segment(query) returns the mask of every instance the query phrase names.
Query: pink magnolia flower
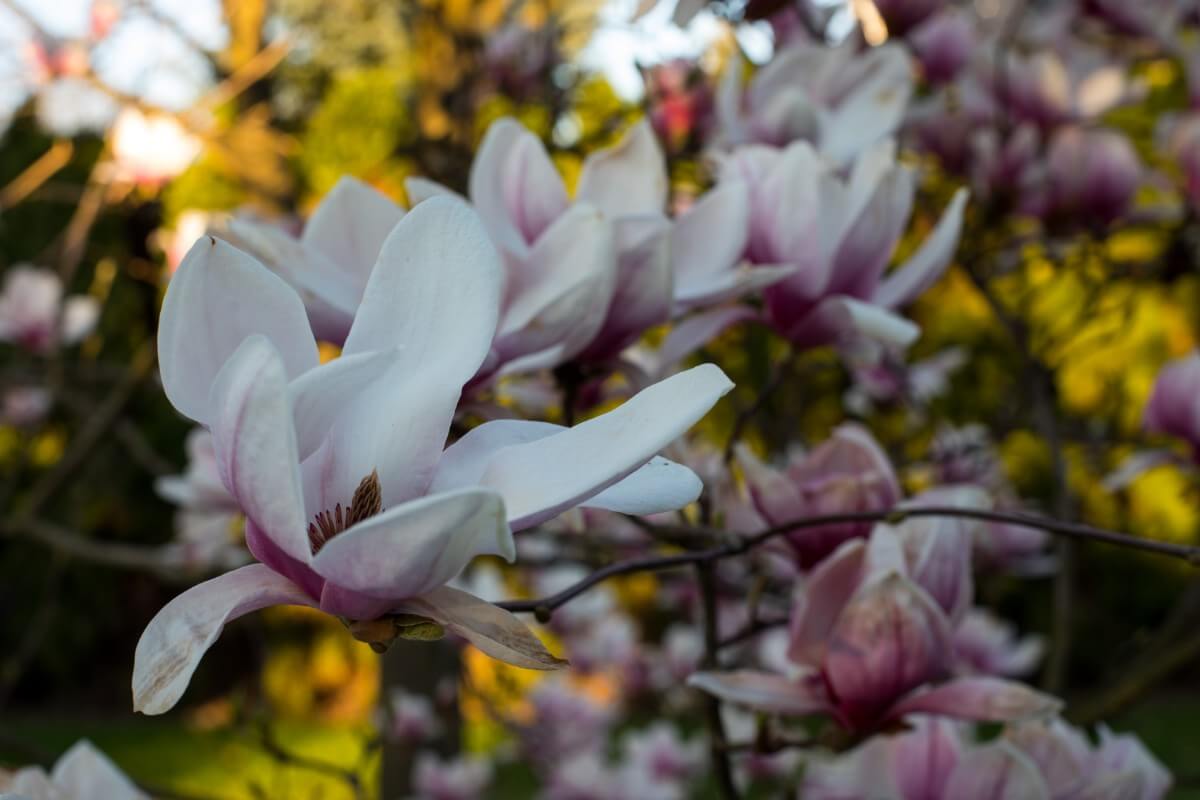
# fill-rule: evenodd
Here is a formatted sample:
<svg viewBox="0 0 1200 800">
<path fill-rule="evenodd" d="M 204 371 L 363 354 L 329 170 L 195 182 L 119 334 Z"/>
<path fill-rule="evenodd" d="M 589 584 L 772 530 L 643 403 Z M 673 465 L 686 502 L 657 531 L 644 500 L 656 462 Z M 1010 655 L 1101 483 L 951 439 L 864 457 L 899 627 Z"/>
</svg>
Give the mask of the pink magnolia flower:
<svg viewBox="0 0 1200 800">
<path fill-rule="evenodd" d="M 1171 775 L 1135 736 L 1114 734 L 1102 725 L 1097 746 L 1092 745 L 1083 733 L 1059 719 L 1024 722 L 1007 730 L 1004 739 L 1035 763 L 1047 786 L 1047 796 L 1053 800 L 1068 800 L 1079 797 L 1124 798 L 1131 800 L 1161 800 L 1173 784 Z"/>
<path fill-rule="evenodd" d="M 949 9 L 926 20 L 911 32 L 909 42 L 921 66 L 924 79 L 933 84 L 945 84 L 953 81 L 968 64 L 978 43 L 975 29 L 965 12 Z"/>
<path fill-rule="evenodd" d="M 384 242 L 339 358 L 318 367 L 317 349 L 301 298 L 284 281 L 243 252 L 211 237 L 197 243 L 168 288 L 159 329 L 159 361 L 164 390 L 176 409 L 210 428 L 221 481 L 246 517 L 246 543 L 258 562 L 200 584 L 174 599 L 150 622 L 137 647 L 133 681 L 135 709 L 160 714 L 178 701 L 199 661 L 227 621 L 272 604 L 309 605 L 348 620 L 359 637 L 380 644 L 399 633 L 393 614 L 417 615 L 463 637 L 487 653 L 520 666 L 546 669 L 559 664 L 515 616 L 447 584 L 477 555 L 515 556 L 512 531 L 535 525 L 579 504 L 637 513 L 683 507 L 703 488 L 691 470 L 653 455 L 709 410 L 732 385 L 720 370 L 708 364 L 648 388 L 615 410 L 569 429 L 538 422 L 499 420 L 481 425 L 442 451 L 462 388 L 487 356 L 496 329 L 503 273 L 499 259 L 476 215 L 457 201 L 437 197 L 406 215 Z"/>
<path fill-rule="evenodd" d="M 225 225 L 219 227 L 216 233 L 270 268 L 301 296 L 316 338 L 340 345 L 344 343 L 385 240 L 405 214 L 404 208 L 370 186 L 352 177 L 343 176 L 316 206 L 298 238 L 276 225 L 245 215 L 236 216 Z"/>
<path fill-rule="evenodd" d="M 48 775 L 41 767 L 26 767 L 10 773 L 0 768 L 0 797 L 16 800 L 149 800 L 147 796 L 102 753 L 86 740 L 80 740 L 60 757 Z"/>
<path fill-rule="evenodd" d="M 1122 66 L 1113 63 L 1111 57 L 1073 41 L 1064 52 L 1047 48 L 1027 55 L 1010 52 L 1006 53 L 1003 79 L 992 86 L 998 101 L 1015 116 L 1045 129 L 1066 123 L 1092 120 L 1129 98 L 1133 91 Z"/>
<path fill-rule="evenodd" d="M 615 709 L 588 696 L 568 682 L 559 680 L 543 680 L 536 685 L 528 697 L 534 711 L 529 723 L 520 725 L 516 730 L 522 751 L 529 760 L 545 773 L 552 773 L 562 763 L 579 753 L 602 752 L 614 719 Z"/>
<path fill-rule="evenodd" d="M 969 610 L 954 629 L 953 637 L 955 651 L 960 664 L 966 671 L 978 674 L 1006 677 L 1021 677 L 1032 673 L 1042 658 L 1045 648 L 1043 637 L 1034 635 L 1019 637 L 1015 626 L 983 608 L 974 608 Z"/>
<path fill-rule="evenodd" d="M 1088 226 L 1111 224 L 1129 211 L 1142 174 L 1141 164 L 1129 140 L 1120 133 L 1110 130 L 1067 127 L 1056 132 L 1050 143 L 1048 154 L 1044 206 L 1036 201 L 1032 209 L 1040 215 L 1073 220 Z"/>
<path fill-rule="evenodd" d="M 808 141 L 835 164 L 846 164 L 897 132 L 913 90 L 912 68 L 902 46 L 891 44 L 863 51 L 853 39 L 837 47 L 800 41 L 781 50 L 742 87 L 744 63 L 740 57 L 731 58 L 718 89 L 716 106 L 722 141 L 727 145 L 764 144 L 782 148 L 798 140 Z"/>
<path fill-rule="evenodd" d="M 63 287 L 58 275 L 53 270 L 18 264 L 7 270 L 0 298 L 0 342 L 9 342 L 37 354 L 45 354 L 58 345 L 69 345 L 79 341 L 93 329 L 99 316 L 99 307 L 95 299 L 85 295 L 74 295 L 62 300 Z"/>
<path fill-rule="evenodd" d="M 422 751 L 417 755 L 413 770 L 413 787 L 416 793 L 412 800 L 473 800 L 483 796 L 492 778 L 492 764 L 480 757 L 459 757 L 444 759 L 429 751 Z"/>
<path fill-rule="evenodd" d="M 1172 122 L 1168 128 L 1166 149 L 1177 161 L 1183 181 L 1183 189 L 1184 195 L 1196 213 L 1200 213 L 1200 113 L 1190 113 Z"/>
<path fill-rule="evenodd" d="M 1195 352 L 1168 364 L 1159 372 L 1144 413 L 1143 424 L 1148 431 L 1170 435 L 1183 440 L 1191 446 L 1194 460 L 1200 462 L 1200 352 Z"/>
<path fill-rule="evenodd" d="M 965 190 L 959 190 L 926 240 L 907 262 L 885 276 L 887 264 L 908 222 L 915 190 L 912 171 L 895 160 L 895 144 L 889 140 L 874 146 L 855 161 L 848 177 L 842 178 L 803 141 L 781 150 L 760 146 L 740 148 L 720 164 L 720 181 L 743 180 L 750 186 L 750 235 L 746 255 L 753 264 L 792 265 L 794 273 L 765 289 L 766 316 L 773 326 L 796 345 L 810 347 L 860 338 L 876 339 L 897 345 L 908 345 L 918 336 L 917 326 L 893 312 L 912 301 L 939 278 L 952 259 L 958 242 L 967 196 Z"/>
<path fill-rule="evenodd" d="M 792 614 L 790 656 L 795 668 L 791 675 L 746 671 L 694 674 L 688 683 L 725 700 L 768 712 L 789 715 L 823 715 L 833 718 L 842 728 L 861 733 L 873 732 L 913 714 L 923 713 L 969 720 L 1004 722 L 1051 713 L 1059 702 L 1017 683 L 986 677 L 948 678 L 955 663 L 950 622 L 938 599 L 928 590 L 943 584 L 942 573 L 955 570 L 932 562 L 915 573 L 908 563 L 910 556 L 895 533 L 883 526 L 873 533 L 869 546 L 861 540 L 848 542 L 812 572 Z"/>
<path fill-rule="evenodd" d="M 778 470 L 760 461 L 746 448 L 739 449 L 738 456 L 752 498 L 758 511 L 771 527 L 806 517 L 827 514 L 887 510 L 896 505 L 902 497 L 900 486 L 886 454 L 866 429 L 852 423 L 837 427 L 830 438 L 807 454 L 791 458 L 785 470 Z M 814 566 L 850 538 L 867 536 L 873 523 L 858 523 L 840 523 L 797 529 L 786 538 L 797 560 L 804 567 Z"/>
<path fill-rule="evenodd" d="M 811 763 L 805 773 L 802 796 L 811 800 L 874 800 L 879 797 L 894 800 L 956 800 L 969 797 L 986 797 L 998 800 L 1052 800 L 1034 761 L 1005 741 L 995 741 L 982 745 L 972 745 L 960 725 L 946 719 L 918 716 L 911 719 L 913 729 L 903 734 L 874 738 L 850 752 L 836 758 Z"/>
</svg>

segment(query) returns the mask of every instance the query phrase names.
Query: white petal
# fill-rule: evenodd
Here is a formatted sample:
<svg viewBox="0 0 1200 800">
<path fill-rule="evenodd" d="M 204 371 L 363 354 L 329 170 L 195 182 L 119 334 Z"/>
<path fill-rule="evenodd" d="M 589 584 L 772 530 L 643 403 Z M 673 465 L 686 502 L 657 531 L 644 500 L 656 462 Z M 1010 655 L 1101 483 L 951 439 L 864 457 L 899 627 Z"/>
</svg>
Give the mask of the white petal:
<svg viewBox="0 0 1200 800">
<path fill-rule="evenodd" d="M 800 338 L 806 338 L 806 333 L 813 332 L 819 334 L 814 337 L 825 343 L 838 341 L 849 344 L 860 338 L 904 348 L 913 343 L 920 335 L 920 328 L 911 321 L 878 306 L 846 296 L 832 296 L 823 301 L 804 323 Z"/>
<path fill-rule="evenodd" d="M 455 442 L 443 452 L 429 489 L 430 493 L 442 492 L 479 485 L 491 458 L 500 450 L 510 446 L 540 440 L 568 429 L 564 426 L 540 421 L 500 419 L 486 422 L 474 428 Z"/>
<path fill-rule="evenodd" d="M 63 344 L 71 344 L 80 340 L 89 334 L 94 328 L 100 316 L 100 306 L 95 298 L 85 295 L 75 295 L 67 298 L 63 303 L 61 324 Z"/>
<path fill-rule="evenodd" d="M 228 621 L 264 607 L 276 605 L 313 605 L 312 601 L 293 583 L 262 564 L 252 564 L 212 579 L 191 588 L 168 603 L 149 623 L 136 646 L 132 683 L 134 710 L 149 714 L 161 714 L 173 707 L 182 695 L 202 656 L 217 638 Z"/>
<path fill-rule="evenodd" d="M 400 610 L 431 618 L 493 658 L 524 668 L 543 670 L 556 669 L 566 666 L 567 662 L 553 656 L 523 623 L 510 613 L 466 592 L 449 587 L 443 587 L 405 602 Z"/>
<path fill-rule="evenodd" d="M 311 555 L 306 530 L 305 504 L 302 493 L 296 440 L 288 394 L 287 381 L 280 358 L 271 343 L 259 335 L 246 340 L 217 375 L 211 400 L 213 445 L 220 477 L 240 507 L 276 545 L 292 557 L 306 563 Z"/>
<path fill-rule="evenodd" d="M 582 505 L 626 514 L 645 515 L 680 509 L 696 500 L 704 489 L 703 482 L 690 468 L 657 455 L 648 463 L 620 481 L 586 501 Z"/>
<path fill-rule="evenodd" d="M 675 221 L 672 231 L 671 246 L 675 272 L 677 292 L 686 293 L 694 283 L 706 283 L 713 277 L 735 268 L 744 252 L 749 233 L 750 215 L 750 201 L 746 184 L 738 179 L 721 183 L 701 197 L 694 207 Z"/>
<path fill-rule="evenodd" d="M 54 785 L 68 800 L 145 800 L 149 797 L 139 790 L 133 782 L 106 756 L 86 740 L 80 740 L 58 759 L 53 768 L 51 775 Z"/>
<path fill-rule="evenodd" d="M 963 215 L 968 195 L 966 189 L 959 189 L 937 224 L 916 252 L 902 265 L 883 280 L 874 295 L 873 302 L 887 308 L 896 308 L 912 301 L 932 285 L 943 273 L 953 257 L 958 244 L 963 222 Z"/>
<path fill-rule="evenodd" d="M 403 182 L 410 206 L 414 206 L 418 203 L 435 196 L 447 196 L 458 199 L 464 202 L 468 202 L 467 198 L 451 189 L 435 181 L 418 176 L 410 176 Z"/>
<path fill-rule="evenodd" d="M 717 366 L 708 364 L 680 373 L 640 392 L 617 409 L 544 439 L 503 449 L 490 462 L 481 483 L 502 493 L 514 529 L 539 523 L 598 494 L 648 462 L 659 451 L 698 421 L 734 385 Z"/>
<path fill-rule="evenodd" d="M 854 88 L 831 115 L 822 120 L 820 141 L 822 151 L 837 163 L 846 163 L 873 143 L 895 132 L 903 119 L 913 89 L 912 68 L 902 47 L 887 45 L 871 51 L 871 58 L 877 60 L 874 74 Z"/>
<path fill-rule="evenodd" d="M 449 582 L 477 555 L 500 555 L 510 562 L 516 555 L 500 495 L 490 491 L 467 489 L 422 498 L 389 509 L 360 523 L 328 540 L 313 560 L 313 568 L 321 576 L 343 588 L 383 598 L 407 598 L 426 593 Z"/>
<path fill-rule="evenodd" d="M 679 308 L 698 308 L 710 306 L 736 299 L 772 285 L 796 273 L 798 268 L 794 265 L 753 265 L 747 263 L 706 279 L 696 280 L 687 287 L 677 287 L 675 298 Z"/>
<path fill-rule="evenodd" d="M 416 372 L 436 363 L 440 377 L 460 387 L 473 376 L 487 355 L 497 326 L 503 277 L 502 264 L 476 213 L 462 203 L 448 198 L 431 198 L 409 212 L 386 239 L 344 347 L 344 354 L 400 347 L 401 364 Z"/>
<path fill-rule="evenodd" d="M 343 176 L 317 206 L 304 229 L 301 242 L 321 253 L 353 278 L 359 287 L 365 286 L 383 243 L 391 231 L 404 215 L 403 208 L 372 187 L 353 177 Z"/>
<path fill-rule="evenodd" d="M 650 123 L 645 118 L 629 130 L 616 146 L 592 153 L 586 159 L 579 177 L 576 199 L 595 205 L 612 218 L 638 214 L 662 214 L 665 208 L 668 190 L 665 160 Z"/>
<path fill-rule="evenodd" d="M 319 366 L 291 382 L 288 388 L 294 415 L 299 458 L 302 462 L 318 449 L 356 398 L 399 360 L 399 350 L 391 349 L 342 356 Z"/>
<path fill-rule="evenodd" d="M 206 424 L 210 418 L 209 395 L 216 374 L 247 336 L 257 333 L 264 335 L 278 350 L 288 375 L 294 377 L 317 365 L 317 351 L 301 299 L 286 283 L 249 256 L 226 243 L 211 237 L 204 237 L 190 250 L 168 287 L 161 313 L 158 342 L 160 372 L 167 397 L 181 413 Z"/>
</svg>

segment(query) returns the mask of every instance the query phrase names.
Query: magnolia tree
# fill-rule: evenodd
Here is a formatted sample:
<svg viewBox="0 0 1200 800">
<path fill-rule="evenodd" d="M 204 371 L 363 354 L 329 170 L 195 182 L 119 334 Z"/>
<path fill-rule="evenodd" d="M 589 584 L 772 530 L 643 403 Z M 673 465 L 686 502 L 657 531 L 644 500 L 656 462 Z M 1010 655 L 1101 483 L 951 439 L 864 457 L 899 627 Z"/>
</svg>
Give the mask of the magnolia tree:
<svg viewBox="0 0 1200 800">
<path fill-rule="evenodd" d="M 227 624 L 273 605 L 315 608 L 380 654 L 408 639 L 383 691 L 372 747 L 407 769 L 395 792 L 441 800 L 501 795 L 497 775 L 519 763 L 528 795 L 559 800 L 768 796 L 816 798 L 1165 798 L 1173 776 L 1135 735 L 1111 730 L 1065 701 L 1080 549 L 1117 547 L 1193 565 L 1198 548 L 1091 525 L 1071 470 L 1073 420 L 1055 373 L 1124 266 L 1104 260 L 1111 235 L 1136 224 L 1155 224 L 1186 245 L 1200 200 L 1200 137 L 1182 102 L 1155 120 L 1162 146 L 1149 164 L 1107 114 L 1151 94 L 1154 69 L 1195 78 L 1195 4 L 874 2 L 858 28 L 835 44 L 829 9 L 807 3 L 718 4 L 727 19 L 768 19 L 776 42 L 770 61 L 751 67 L 737 54 L 715 75 L 682 61 L 647 70 L 646 113 L 564 178 L 545 139 L 512 116 L 490 123 L 459 185 L 410 175 L 404 204 L 357 177 L 341 177 L 300 224 L 245 211 L 206 216 L 171 273 L 157 322 L 157 356 L 133 364 L 140 380 L 155 362 L 165 399 L 192 424 L 184 471 L 158 477 L 156 491 L 179 509 L 176 539 L 153 548 L 79 536 L 50 520 L 45 506 L 74 468 L 22 494 L 5 529 L 76 558 L 158 573 L 186 584 L 147 623 L 131 655 L 132 710 L 156 716 L 193 701 L 188 685 Z M 2 396 L 6 424 L 34 429 L 66 398 L 60 370 L 97 321 L 95 300 L 65 295 L 59 272 L 13 264 L 0 294 L 0 336 L 30 367 Z M 1159 448 L 1092 415 L 1089 446 L 1103 450 L 1112 497 L 1161 464 L 1193 471 L 1200 442 L 1200 354 L 1167 365 L 1145 403 L 1144 428 Z M 984 360 L 977 342 L 920 341 L 959 292 L 984 305 L 1022 382 L 1003 415 L 948 413 L 940 402 Z M 84 741 L 52 768 L 0 773 L 0 788 L 27 798 L 143 797 L 149 795 Z M 1024 497 L 995 441 L 1026 419 L 1052 464 L 1049 491 Z M 1020 630 L 983 586 L 1052 583 L 1053 607 L 1039 630 Z M 1083 300 L 1048 314 L 1035 293 L 1059 291 L 1022 260 L 1035 245 Z M 462 753 L 455 734 L 468 703 L 504 732 L 503 744 Z M 420 654 L 450 647 L 463 665 L 439 691 L 416 691 Z M 484 658 L 525 689 L 505 703 L 474 683 Z M 764 342 L 765 369 L 746 369 L 750 341 Z M 699 180 L 679 181 L 681 164 L 699 164 Z M 804 410 L 817 394 L 826 401 L 815 423 Z"/>
</svg>

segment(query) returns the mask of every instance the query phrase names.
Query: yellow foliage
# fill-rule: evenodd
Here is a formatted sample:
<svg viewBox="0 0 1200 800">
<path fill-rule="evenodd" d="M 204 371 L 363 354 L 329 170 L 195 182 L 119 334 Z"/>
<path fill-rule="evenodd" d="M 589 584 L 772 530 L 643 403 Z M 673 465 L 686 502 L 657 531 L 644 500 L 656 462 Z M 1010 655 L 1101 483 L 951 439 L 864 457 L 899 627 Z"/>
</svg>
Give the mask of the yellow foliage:
<svg viewBox="0 0 1200 800">
<path fill-rule="evenodd" d="M 314 635 L 304 643 L 291 643 L 274 648 L 264 666 L 261 681 L 264 695 L 281 716 L 344 723 L 366 721 L 378 700 L 380 661 L 368 646 L 353 639 L 343 627 L 325 615 L 287 615 L 311 617 L 319 625 Z"/>
<path fill-rule="evenodd" d="M 1146 472 L 1137 478 L 1128 489 L 1130 525 L 1131 529 L 1150 538 L 1190 544 L 1197 541 L 1197 529 L 1200 523 L 1195 486 L 1193 477 L 1174 467 L 1162 466 Z"/>
</svg>

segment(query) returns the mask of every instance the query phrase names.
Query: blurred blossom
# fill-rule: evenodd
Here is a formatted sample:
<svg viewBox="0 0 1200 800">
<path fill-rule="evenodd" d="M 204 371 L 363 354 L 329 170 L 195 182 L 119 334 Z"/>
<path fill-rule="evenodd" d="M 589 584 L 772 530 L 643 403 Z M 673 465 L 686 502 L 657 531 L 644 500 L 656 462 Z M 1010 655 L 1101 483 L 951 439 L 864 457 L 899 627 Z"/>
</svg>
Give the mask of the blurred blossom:
<svg viewBox="0 0 1200 800">
<path fill-rule="evenodd" d="M 1037 128 L 1028 122 L 1018 126 L 1004 137 L 994 129 L 981 130 L 971 140 L 970 156 L 973 162 L 970 166 L 970 175 L 973 187 L 981 196 L 1015 203 L 1036 191 L 1039 178 L 1041 137 Z"/>
<path fill-rule="evenodd" d="M 35 425 L 45 417 L 51 406 L 51 396 L 48 389 L 38 386 L 16 386 L 4 390 L 0 398 L 0 424 L 18 427 L 29 427 Z"/>
<path fill-rule="evenodd" d="M 442 727 L 431 700 L 426 696 L 412 694 L 400 688 L 392 688 L 388 694 L 384 729 L 388 737 L 394 741 L 412 744 L 425 742 L 440 734 Z"/>
<path fill-rule="evenodd" d="M 861 417 L 869 416 L 877 405 L 889 405 L 897 403 L 910 403 L 916 411 L 948 391 L 951 375 L 967 362 L 967 354 L 960 348 L 949 348 L 929 358 L 910 364 L 905 363 L 902 354 L 887 349 L 877 358 L 865 361 L 852 361 L 850 366 L 853 383 L 844 396 L 844 405 L 848 411 Z"/>
<path fill-rule="evenodd" d="M 1044 215 L 1072 220 L 1084 226 L 1108 225 L 1126 215 L 1131 208 L 1136 190 L 1142 178 L 1141 164 L 1129 140 L 1117 131 L 1068 127 L 1056 132 L 1050 143 L 1047 162 Z"/>
<path fill-rule="evenodd" d="M 1149 432 L 1171 435 L 1188 443 L 1191 448 L 1193 460 L 1200 463 L 1200 352 L 1193 352 L 1187 356 L 1168 363 L 1158 374 L 1144 413 L 1144 425 Z"/>
<path fill-rule="evenodd" d="M 181 508 L 175 520 L 176 539 L 163 547 L 163 557 L 166 564 L 192 570 L 209 568 L 230 569 L 246 563 L 250 559 L 241 534 L 242 522 L 240 508 L 221 481 L 211 435 L 200 427 L 189 432 L 186 442 L 188 462 L 183 475 L 160 477 L 154 485 L 159 495 Z"/>
<path fill-rule="evenodd" d="M 526 758 L 544 772 L 553 773 L 556 768 L 574 755 L 603 752 L 609 730 L 614 721 L 614 709 L 587 695 L 569 681 L 549 679 L 537 682 L 528 698 L 532 708 L 532 719 L 518 727 L 517 733 L 521 748 Z"/>
<path fill-rule="evenodd" d="M 1058 718 L 1048 721 L 1033 721 L 1020 724 L 1006 731 L 1004 740 L 1026 755 L 1036 766 L 1048 789 L 1047 796 L 1051 798 L 1099 797 L 1128 798 L 1132 800 L 1162 800 L 1172 785 L 1171 775 L 1145 748 L 1134 735 L 1116 735 L 1103 726 L 1099 729 L 1099 743 L 1093 747 L 1083 733 Z"/>
<path fill-rule="evenodd" d="M 176 219 L 171 229 L 164 229 L 155 234 L 155 243 L 164 253 L 168 271 L 173 274 L 195 242 L 208 231 L 214 220 L 214 215 L 210 212 L 194 209 L 190 209 L 181 213 Z"/>
<path fill-rule="evenodd" d="M 1190 0 L 1140 0 L 1136 2 L 1128 2 L 1124 0 L 1080 0 L 1080 5 L 1086 12 L 1104 20 L 1120 33 L 1159 39 L 1163 39 L 1172 33 L 1187 8 L 1194 3 Z"/>
<path fill-rule="evenodd" d="M 6 271 L 0 299 L 0 341 L 6 341 L 36 354 L 46 354 L 57 346 L 74 344 L 89 334 L 98 320 L 100 308 L 95 299 L 85 295 L 72 295 L 63 300 L 61 280 L 53 270 L 18 263 Z"/>
<path fill-rule="evenodd" d="M 1034 635 L 1020 637 L 1015 626 L 983 608 L 972 608 L 955 628 L 953 636 L 955 651 L 962 666 L 972 673 L 1005 677 L 1022 677 L 1033 673 L 1043 656 L 1046 647 L 1042 637 Z"/>
<path fill-rule="evenodd" d="M 1182 176 L 1184 193 L 1194 212 L 1200 215 L 1200 113 L 1191 113 L 1172 121 L 1167 128 L 1166 145 L 1167 151 L 1175 158 Z"/>
<path fill-rule="evenodd" d="M 492 778 L 492 766 L 490 762 L 479 757 L 461 756 L 445 759 L 429 751 L 422 751 L 417 754 L 413 768 L 412 784 L 415 794 L 412 800 L 475 800 L 484 795 Z"/>
<path fill-rule="evenodd" d="M 675 623 L 668 628 L 663 636 L 660 656 L 654 665 L 659 676 L 658 682 L 659 688 L 668 688 L 679 684 L 700 667 L 704 652 L 704 643 L 702 634 L 693 626 L 680 623 Z"/>
<path fill-rule="evenodd" d="M 115 100 L 83 79 L 69 77 L 54 80 L 39 91 L 37 105 L 37 118 L 43 128 L 58 136 L 71 137 L 84 133 L 99 133 L 105 131 L 117 116 L 119 108 Z"/>
<path fill-rule="evenodd" d="M 48 774 L 41 767 L 31 766 L 10 772 L 0 768 L 0 796 L 19 800 L 149 800 L 149 796 L 144 793 L 103 754 L 86 740 L 80 740 L 60 757 Z"/>
<path fill-rule="evenodd" d="M 850 344 L 867 338 L 901 346 L 909 344 L 920 334 L 916 326 L 895 311 L 911 302 L 940 277 L 957 249 L 967 194 L 959 189 L 924 242 L 905 263 L 886 275 L 887 264 L 909 221 L 915 193 L 914 172 L 896 160 L 895 145 L 889 139 L 858 157 L 847 177 L 841 177 L 803 141 L 781 150 L 760 146 L 740 148 L 720 164 L 720 181 L 742 180 L 750 187 L 751 228 L 746 257 L 756 264 L 792 266 L 795 272 L 764 290 L 766 314 L 773 327 L 800 348 L 836 343 Z"/>
<path fill-rule="evenodd" d="M 117 116 L 112 133 L 112 149 L 118 177 L 126 181 L 157 186 L 183 172 L 202 151 L 202 142 L 188 131 L 176 118 L 161 114 L 147 114 L 133 108 L 125 108 Z"/>
<path fill-rule="evenodd" d="M 943 12 L 929 19 L 914 30 L 909 37 L 911 46 L 921 65 L 924 78 L 932 84 L 945 84 L 954 80 L 971 59 L 978 43 L 974 29 L 965 12 L 951 9 Z"/>
<path fill-rule="evenodd" d="M 682 800 L 687 796 L 685 787 L 705 770 L 706 744 L 698 737 L 688 740 L 683 739 L 677 729 L 667 722 L 659 721 L 644 729 L 627 733 L 621 743 L 623 760 L 622 769 L 629 797 L 645 797 L 656 789 L 636 790 L 635 786 L 661 787 L 655 792 L 665 797 L 672 795 Z"/>
<path fill-rule="evenodd" d="M 893 36 L 903 36 L 907 34 L 915 27 L 927 19 L 946 5 L 945 0 L 874 0 L 874 4 L 887 26 L 888 33 Z"/>
<path fill-rule="evenodd" d="M 780 470 L 763 463 L 747 447 L 739 448 L 738 459 L 756 507 L 771 526 L 817 515 L 892 509 L 901 499 L 901 489 L 887 455 L 866 429 L 853 423 L 837 427 L 829 439 L 806 454 L 791 457 L 785 468 Z M 865 536 L 873 524 L 849 522 L 797 529 L 786 537 L 797 560 L 804 567 L 814 566 L 848 539 Z"/>
<path fill-rule="evenodd" d="M 913 90 L 910 62 L 902 47 L 893 44 L 862 51 L 857 42 L 850 40 L 836 47 L 800 42 L 781 50 L 742 87 L 743 61 L 738 57 L 731 60 L 720 83 L 716 104 L 721 139 L 730 146 L 757 143 L 783 147 L 797 140 L 806 140 L 835 164 L 846 164 L 898 130 Z"/>
<path fill-rule="evenodd" d="M 668 153 L 678 153 L 686 149 L 689 143 L 706 138 L 713 124 L 713 90 L 706 75 L 694 60 L 676 59 L 649 68 L 645 73 L 647 88 L 648 117 Z"/>
<path fill-rule="evenodd" d="M 532 28 L 519 22 L 511 22 L 486 36 L 483 56 L 487 77 L 496 83 L 499 90 L 517 102 L 546 101 L 547 78 L 561 58 L 556 47 L 556 33 L 551 25 Z"/>
<path fill-rule="evenodd" d="M 1134 91 L 1121 65 L 1112 63 L 1108 57 L 1081 44 L 1076 44 L 1063 52 L 1043 50 L 1027 55 L 1007 52 L 1004 70 L 994 77 L 994 89 L 1000 101 L 1014 116 L 1048 129 L 1066 123 L 1092 120 L 1131 97 Z"/>
<path fill-rule="evenodd" d="M 953 537 L 943 537 L 946 547 L 934 542 L 932 549 L 911 547 L 885 525 L 875 529 L 868 544 L 860 539 L 846 543 L 814 570 L 798 598 L 790 623 L 792 671 L 788 674 L 747 671 L 696 673 L 688 683 L 727 701 L 766 712 L 787 715 L 825 715 L 849 731 L 873 731 L 913 714 L 925 713 L 961 719 L 998 722 L 1033 718 L 1056 711 L 1059 701 L 1014 682 L 988 677 L 950 677 L 955 663 L 950 619 L 939 603 L 945 576 L 962 569 L 962 561 L 954 557 Z M 922 553 L 928 553 L 935 561 L 926 562 Z"/>
<path fill-rule="evenodd" d="M 601 753 L 593 750 L 576 754 L 560 762 L 551 765 L 550 774 L 538 796 L 539 800 L 623 800 L 627 797 L 621 777 L 615 769 L 606 762 Z M 657 798 L 645 798 L 645 800 L 660 800 Z"/>
</svg>

